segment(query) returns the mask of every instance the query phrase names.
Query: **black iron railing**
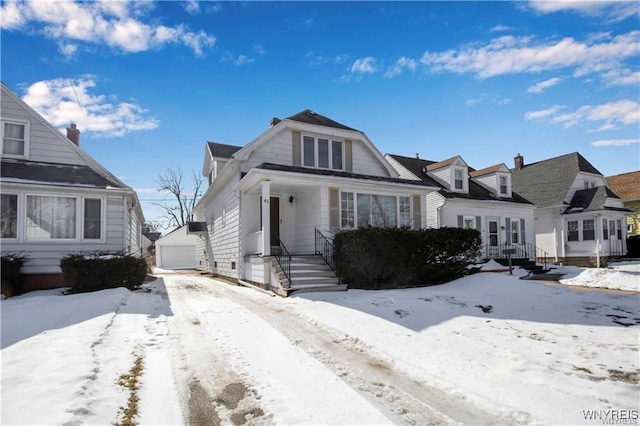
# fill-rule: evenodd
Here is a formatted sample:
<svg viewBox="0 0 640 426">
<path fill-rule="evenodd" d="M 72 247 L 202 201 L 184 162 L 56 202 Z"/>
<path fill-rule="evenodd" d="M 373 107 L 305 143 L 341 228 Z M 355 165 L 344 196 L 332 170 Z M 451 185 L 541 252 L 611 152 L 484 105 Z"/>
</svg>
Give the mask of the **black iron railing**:
<svg viewBox="0 0 640 426">
<path fill-rule="evenodd" d="M 278 264 L 282 270 L 289 283 L 290 287 L 292 283 L 291 276 L 291 263 L 292 257 L 289 252 L 284 245 L 279 237 L 274 233 L 272 233 L 271 240 L 271 255 L 274 256 Z"/>
<path fill-rule="evenodd" d="M 341 282 L 338 272 L 337 264 L 334 257 L 334 248 L 332 243 L 323 235 L 321 231 L 315 228 L 315 253 L 320 255 L 325 261 L 338 278 L 340 284 Z"/>
</svg>

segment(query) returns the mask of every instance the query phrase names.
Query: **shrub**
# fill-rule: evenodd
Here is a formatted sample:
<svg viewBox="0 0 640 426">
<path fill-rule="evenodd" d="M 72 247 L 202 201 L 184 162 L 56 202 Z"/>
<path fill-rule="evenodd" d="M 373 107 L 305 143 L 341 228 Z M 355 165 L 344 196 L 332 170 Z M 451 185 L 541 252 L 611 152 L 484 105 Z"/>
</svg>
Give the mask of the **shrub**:
<svg viewBox="0 0 640 426">
<path fill-rule="evenodd" d="M 17 253 L 6 253 L 2 254 L 0 267 L 1 269 L 1 293 L 10 298 L 15 293 L 20 291 L 20 287 L 22 283 L 21 272 L 22 268 L 29 260 L 29 256 L 22 252 Z"/>
<path fill-rule="evenodd" d="M 474 263 L 479 253 L 480 243 L 480 233 L 473 229 L 447 228 L 416 230 L 405 228 L 382 228 L 369 227 L 339 232 L 334 238 L 334 254 L 340 275 L 351 288 L 372 289 L 379 289 L 431 285 L 446 282 L 460 277 L 468 273 L 467 266 Z"/>
<path fill-rule="evenodd" d="M 71 286 L 70 293 L 86 292 L 119 287 L 125 287 L 131 290 L 138 289 L 144 281 L 147 271 L 147 264 L 144 258 L 131 255 L 105 255 L 95 254 L 91 255 L 79 254 L 71 254 L 62 258 L 60 264 L 66 283 Z"/>
</svg>

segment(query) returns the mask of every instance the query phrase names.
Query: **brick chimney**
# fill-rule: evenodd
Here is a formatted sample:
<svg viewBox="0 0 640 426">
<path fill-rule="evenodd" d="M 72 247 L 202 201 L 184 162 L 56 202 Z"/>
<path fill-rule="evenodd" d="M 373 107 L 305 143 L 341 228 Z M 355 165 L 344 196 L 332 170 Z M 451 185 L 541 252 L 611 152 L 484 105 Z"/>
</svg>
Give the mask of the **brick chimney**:
<svg viewBox="0 0 640 426">
<path fill-rule="evenodd" d="M 68 139 L 72 141 L 75 145 L 79 146 L 80 138 L 80 131 L 77 127 L 75 123 L 70 123 L 70 127 L 66 128 L 67 136 Z"/>
<path fill-rule="evenodd" d="M 519 152 L 515 158 L 514 156 L 514 162 L 515 168 L 516 170 L 520 170 L 524 165 L 524 158 Z"/>
<path fill-rule="evenodd" d="M 278 124 L 281 120 L 279 118 L 275 117 L 273 117 L 270 122 L 270 127 L 273 127 Z"/>
</svg>

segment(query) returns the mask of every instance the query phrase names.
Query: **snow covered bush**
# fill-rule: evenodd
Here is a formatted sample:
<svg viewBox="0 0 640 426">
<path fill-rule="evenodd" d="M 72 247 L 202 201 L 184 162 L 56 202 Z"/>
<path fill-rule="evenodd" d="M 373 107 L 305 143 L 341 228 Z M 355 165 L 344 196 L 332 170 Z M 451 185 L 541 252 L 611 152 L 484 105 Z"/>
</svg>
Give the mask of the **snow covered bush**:
<svg viewBox="0 0 640 426">
<path fill-rule="evenodd" d="M 20 291 L 21 279 L 21 270 L 24 264 L 28 262 L 29 258 L 27 254 L 21 252 L 19 253 L 4 253 L 1 257 L 1 294 L 10 297 L 15 293 Z"/>
<path fill-rule="evenodd" d="M 474 229 L 447 228 L 415 230 L 404 228 L 386 228 L 369 227 L 338 232 L 334 238 L 334 256 L 341 276 L 350 288 L 371 289 L 382 289 L 433 285 L 456 279 L 469 273 L 467 266 L 474 263 L 479 255 L 481 241 L 479 232 Z"/>
<path fill-rule="evenodd" d="M 71 254 L 62 258 L 60 264 L 66 282 L 71 288 L 70 293 L 86 292 L 119 287 L 125 287 L 132 291 L 141 286 L 146 276 L 147 270 L 147 264 L 144 258 L 131 255 L 107 254 L 100 255 L 96 254 Z"/>
</svg>

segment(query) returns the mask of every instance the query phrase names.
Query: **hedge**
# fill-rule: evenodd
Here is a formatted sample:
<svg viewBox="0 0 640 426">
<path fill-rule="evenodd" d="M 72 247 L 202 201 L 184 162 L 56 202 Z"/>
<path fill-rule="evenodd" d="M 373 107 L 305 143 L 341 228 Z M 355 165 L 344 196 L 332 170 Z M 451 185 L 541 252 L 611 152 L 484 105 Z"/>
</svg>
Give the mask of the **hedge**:
<svg viewBox="0 0 640 426">
<path fill-rule="evenodd" d="M 446 228 L 415 230 L 404 228 L 386 228 L 368 227 L 354 230 L 340 231 L 334 236 L 334 258 L 338 266 L 339 275 L 351 288 L 368 289 L 383 289 L 432 285 L 454 280 L 469 273 L 467 266 L 475 262 L 480 253 L 481 240 L 479 231 L 474 229 Z"/>
<path fill-rule="evenodd" d="M 21 272 L 22 268 L 29 260 L 29 256 L 23 253 L 3 253 L 0 259 L 1 277 L 1 293 L 8 297 L 20 292 L 22 283 Z"/>
<path fill-rule="evenodd" d="M 142 284 L 147 274 L 147 263 L 143 258 L 131 255 L 95 255 L 71 254 L 62 258 L 60 264 L 66 283 L 71 286 L 69 293 L 87 292 L 120 287 L 125 287 L 131 290 L 138 289 Z"/>
</svg>

